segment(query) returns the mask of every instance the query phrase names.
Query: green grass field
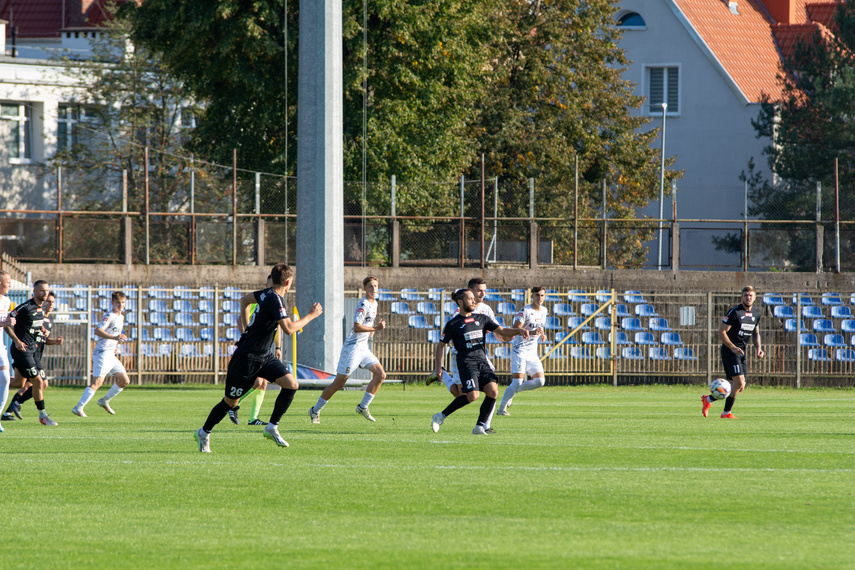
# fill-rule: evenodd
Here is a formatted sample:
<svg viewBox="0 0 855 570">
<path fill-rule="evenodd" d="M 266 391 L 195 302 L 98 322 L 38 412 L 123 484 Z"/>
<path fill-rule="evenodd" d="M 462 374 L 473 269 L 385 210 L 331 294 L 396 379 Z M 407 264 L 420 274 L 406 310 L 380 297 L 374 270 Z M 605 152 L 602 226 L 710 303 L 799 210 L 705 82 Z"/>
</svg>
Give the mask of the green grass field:
<svg viewBox="0 0 855 570">
<path fill-rule="evenodd" d="M 361 391 L 340 392 L 323 411 L 320 425 L 311 425 L 306 411 L 320 393 L 301 390 L 279 427 L 291 448 L 279 448 L 261 436 L 261 428 L 222 422 L 211 436 L 212 454 L 200 454 L 192 436 L 223 393 L 217 388 L 128 389 L 112 402 L 118 414 L 110 417 L 92 401 L 85 420 L 69 413 L 82 390 L 51 387 L 46 402 L 59 427 L 41 426 L 31 401 L 24 405 L 24 421 L 6 422 L 0 438 L 4 531 L 0 537 L 0 567 L 62 567 L 160 568 L 195 567 L 298 568 L 688 568 L 855 568 L 855 390 L 748 389 L 733 409 L 739 420 L 720 420 L 721 402 L 703 419 L 699 387 L 583 387 L 547 388 L 518 395 L 509 417 L 495 417 L 496 436 L 473 436 L 478 404 L 455 413 L 436 435 L 429 429 L 430 417 L 451 399 L 443 388 L 384 386 L 371 408 L 378 422 L 371 424 L 353 412 Z M 271 410 L 276 393 L 268 393 L 262 416 Z"/>
</svg>

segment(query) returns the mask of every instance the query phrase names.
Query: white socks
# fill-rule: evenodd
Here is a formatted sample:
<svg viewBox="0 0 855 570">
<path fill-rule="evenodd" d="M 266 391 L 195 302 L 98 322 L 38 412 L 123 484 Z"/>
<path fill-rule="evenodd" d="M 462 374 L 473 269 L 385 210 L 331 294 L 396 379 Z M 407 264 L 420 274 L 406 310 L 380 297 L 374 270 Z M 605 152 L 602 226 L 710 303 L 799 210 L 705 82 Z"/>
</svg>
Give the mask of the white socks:
<svg viewBox="0 0 855 570">
<path fill-rule="evenodd" d="M 499 408 L 503 412 L 507 410 L 507 407 L 511 399 L 512 399 L 522 383 L 522 379 L 514 377 L 511 383 L 505 390 Z"/>
<path fill-rule="evenodd" d="M 443 373 L 440 379 L 445 384 L 446 388 L 450 390 L 453 383 L 451 375 L 446 372 L 443 369 Z"/>
<path fill-rule="evenodd" d="M 522 383 L 517 389 L 518 392 L 532 390 L 543 387 L 545 384 L 545 378 L 541 377 L 536 377 Z"/>
<path fill-rule="evenodd" d="M 85 406 L 94 396 L 96 392 L 91 387 L 87 387 L 84 391 L 82 396 L 79 401 L 76 407 L 78 410 L 82 410 Z"/>
<path fill-rule="evenodd" d="M 124 389 L 120 387 L 119 388 L 118 384 L 114 384 L 110 389 L 107 394 L 103 399 L 106 402 L 108 402 L 117 395 Z"/>
<path fill-rule="evenodd" d="M 373 400 L 375 396 L 375 395 L 365 391 L 361 402 L 360 405 L 363 409 L 368 408 L 368 407 Z"/>
<path fill-rule="evenodd" d="M 316 413 L 319 413 L 327 403 L 329 401 L 322 399 L 324 398 L 320 397 L 319 398 L 317 402 L 313 407 L 313 411 Z"/>
<path fill-rule="evenodd" d="M 8 398 L 8 394 L 10 382 L 10 371 L 7 367 L 6 369 L 0 370 L 0 413 L 5 412 L 6 408 L 6 403 Z M 5 350 L 5 347 L 2 348 Z"/>
</svg>

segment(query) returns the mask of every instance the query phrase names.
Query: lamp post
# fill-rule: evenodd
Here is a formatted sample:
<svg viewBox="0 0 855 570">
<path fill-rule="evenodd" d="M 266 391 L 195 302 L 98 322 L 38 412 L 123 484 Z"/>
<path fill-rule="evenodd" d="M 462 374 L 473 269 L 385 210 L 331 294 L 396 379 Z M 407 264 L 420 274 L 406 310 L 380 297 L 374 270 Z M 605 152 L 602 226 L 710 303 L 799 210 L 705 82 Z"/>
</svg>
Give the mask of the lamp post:
<svg viewBox="0 0 855 570">
<path fill-rule="evenodd" d="M 664 215 L 664 173 L 665 139 L 666 113 L 667 107 L 666 102 L 661 103 L 662 111 L 662 124 L 661 141 L 660 164 L 660 181 L 659 204 L 659 221 L 658 250 L 658 261 L 657 266 L 658 270 L 662 270 L 662 252 L 663 230 L 663 224 L 662 220 Z"/>
</svg>

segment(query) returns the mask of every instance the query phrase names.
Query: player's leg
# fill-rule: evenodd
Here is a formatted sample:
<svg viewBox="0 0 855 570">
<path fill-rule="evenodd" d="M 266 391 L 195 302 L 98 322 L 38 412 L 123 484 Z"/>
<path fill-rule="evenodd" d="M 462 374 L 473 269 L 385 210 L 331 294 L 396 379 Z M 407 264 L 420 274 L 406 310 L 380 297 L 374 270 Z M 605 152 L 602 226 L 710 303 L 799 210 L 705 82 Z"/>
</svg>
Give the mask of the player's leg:
<svg viewBox="0 0 855 570">
<path fill-rule="evenodd" d="M 109 404 L 111 400 L 119 394 L 131 382 L 124 367 L 118 359 L 114 359 L 113 366 L 110 372 L 114 376 L 115 381 L 106 395 L 97 401 L 97 404 L 110 414 L 114 415 L 115 413 Z"/>
<path fill-rule="evenodd" d="M 43 425 L 50 426 L 54 426 L 59 425 L 50 416 L 46 411 L 45 399 L 44 392 L 47 387 L 47 383 L 42 376 L 44 372 L 40 370 L 37 371 L 38 376 L 30 378 L 27 380 L 32 383 L 33 397 L 34 404 L 39 412 L 39 420 Z"/>
<path fill-rule="evenodd" d="M 739 375 L 728 378 L 731 383 L 731 393 L 725 400 L 724 409 L 721 416 L 722 418 L 731 419 L 737 419 L 732 413 L 732 409 L 735 402 L 735 398 L 737 393 L 745 389 L 746 382 L 744 374 Z"/>
<path fill-rule="evenodd" d="M 284 363 L 275 358 L 265 366 L 261 373 L 267 378 L 276 378 L 275 383 L 280 386 L 281 390 L 274 403 L 273 409 L 268 423 L 264 428 L 263 433 L 264 437 L 273 441 L 281 447 L 288 447 L 288 443 L 282 437 L 278 430 L 278 425 L 292 403 L 299 384 Z"/>
<path fill-rule="evenodd" d="M 493 413 L 498 395 L 498 379 L 492 369 L 484 367 L 481 372 L 479 379 L 479 383 L 481 388 L 484 393 L 484 397 L 479 412 L 479 416 L 473 434 L 486 434 L 489 426 L 489 420 Z"/>
<path fill-rule="evenodd" d="M 531 355 L 531 357 L 526 358 L 525 367 L 525 371 L 530 377 L 529 381 L 522 382 L 517 392 L 521 392 L 540 388 L 545 385 L 545 375 L 542 363 L 535 355 Z"/>
<path fill-rule="evenodd" d="M 477 378 L 477 367 L 466 367 L 462 370 L 458 370 L 461 382 L 460 389 L 462 393 L 453 400 L 444 410 L 433 415 L 431 426 L 432 430 L 436 433 L 446 418 L 456 411 L 474 401 L 479 397 Z"/>
<path fill-rule="evenodd" d="M 266 425 L 267 423 L 259 419 L 260 410 L 263 403 L 268 383 L 266 379 L 260 378 L 258 379 L 262 381 L 260 386 L 256 389 L 251 390 L 250 411 L 250 418 L 247 425 Z"/>
<path fill-rule="evenodd" d="M 521 355 L 513 351 L 511 361 L 511 369 L 512 379 L 510 384 L 505 390 L 503 394 L 502 400 L 497 412 L 498 415 L 510 415 L 507 409 L 520 386 L 524 382 L 525 374 L 524 363 Z"/>
<path fill-rule="evenodd" d="M 372 379 L 366 387 L 362 400 L 356 407 L 356 412 L 370 421 L 374 422 L 375 420 L 368 411 L 368 407 L 373 400 L 380 387 L 386 378 L 386 373 L 378 359 L 369 351 L 369 355 L 364 358 L 361 366 L 368 369 L 372 372 Z"/>
<path fill-rule="evenodd" d="M 5 355 L 6 351 L 5 346 L 0 348 L 4 354 L 0 357 L 0 410 L 6 409 L 5 408 L 8 397 L 9 387 L 11 382 L 10 371 L 10 366 Z M 3 429 L 0 425 L 0 433 L 2 433 Z"/>
<path fill-rule="evenodd" d="M 256 366 L 248 359 L 233 355 L 229 362 L 226 375 L 224 398 L 212 408 L 203 426 L 194 432 L 194 437 L 197 442 L 201 452 L 211 452 L 209 443 L 210 435 L 215 426 L 227 416 L 229 410 L 237 406 L 240 396 L 253 385 L 257 374 Z"/>
</svg>

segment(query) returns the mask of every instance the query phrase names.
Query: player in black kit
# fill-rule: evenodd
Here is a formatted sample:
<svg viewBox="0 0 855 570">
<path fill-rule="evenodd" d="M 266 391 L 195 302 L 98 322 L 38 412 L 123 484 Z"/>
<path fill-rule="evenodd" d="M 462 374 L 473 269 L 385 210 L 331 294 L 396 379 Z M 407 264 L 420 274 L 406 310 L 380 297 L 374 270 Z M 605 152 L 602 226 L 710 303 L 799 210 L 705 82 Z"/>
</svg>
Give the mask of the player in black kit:
<svg viewBox="0 0 855 570">
<path fill-rule="evenodd" d="M 759 331 L 760 310 L 752 307 L 757 295 L 753 286 L 747 286 L 742 289 L 741 304 L 731 309 L 722 320 L 718 333 L 723 343 L 721 347 L 721 358 L 725 373 L 732 386 L 731 393 L 726 399 L 724 409 L 721 417 L 727 419 L 738 419 L 731 413 L 734 403 L 736 394 L 745 389 L 746 359 L 745 351 L 749 337 L 753 340 L 758 358 L 763 358 L 765 354 L 762 347 Z M 713 400 L 705 394 L 702 398 L 702 413 L 706 418 Z"/>
<path fill-rule="evenodd" d="M 44 318 L 42 305 L 49 293 L 49 284 L 43 280 L 38 280 L 33 285 L 33 297 L 26 302 L 16 307 L 11 314 L 16 320 L 15 327 L 6 327 L 6 332 L 13 341 L 10 351 L 13 361 L 13 366 L 32 386 L 34 403 L 39 411 L 39 420 L 43 425 L 54 426 L 59 425 L 46 413 L 43 392 L 47 385 L 38 349 L 38 339 L 43 333 L 42 329 Z"/>
<path fill-rule="evenodd" d="M 486 434 L 486 421 L 493 411 L 498 394 L 497 377 L 487 359 L 485 348 L 486 333 L 490 331 L 507 336 L 520 335 L 527 339 L 530 332 L 521 328 L 503 328 L 486 315 L 471 313 L 477 305 L 472 291 L 468 289 L 459 289 L 451 296 L 460 308 L 460 313 L 447 323 L 435 353 L 435 372 L 438 378 L 442 373 L 442 357 L 446 343 L 453 342 L 457 353 L 458 370 L 460 375 L 462 395 L 458 396 L 441 412 L 433 415 L 431 427 L 434 432 L 438 432 L 440 426 L 451 413 L 477 400 L 482 390 L 486 394 L 480 409 L 478 421 L 472 434 Z"/>
<path fill-rule="evenodd" d="M 259 378 L 271 379 L 282 388 L 275 402 L 269 422 L 263 431 L 263 436 L 286 448 L 288 444 L 279 434 L 278 423 L 290 405 L 299 385 L 284 363 L 274 355 L 273 340 L 278 327 L 289 336 L 322 314 L 322 306 L 318 303 L 313 304 L 308 314 L 298 321 L 290 321 L 282 296 L 290 289 L 293 279 L 293 271 L 286 264 L 276 264 L 271 271 L 272 287 L 244 295 L 241 299 L 241 314 L 247 315 L 249 305 L 257 302 L 257 307 L 247 328 L 243 331 L 228 365 L 225 387 L 225 397 L 211 411 L 203 427 L 196 431 L 194 435 L 201 452 L 210 452 L 209 440 L 212 429 L 237 405 L 242 394 L 252 388 L 259 388 L 263 382 Z"/>
</svg>

